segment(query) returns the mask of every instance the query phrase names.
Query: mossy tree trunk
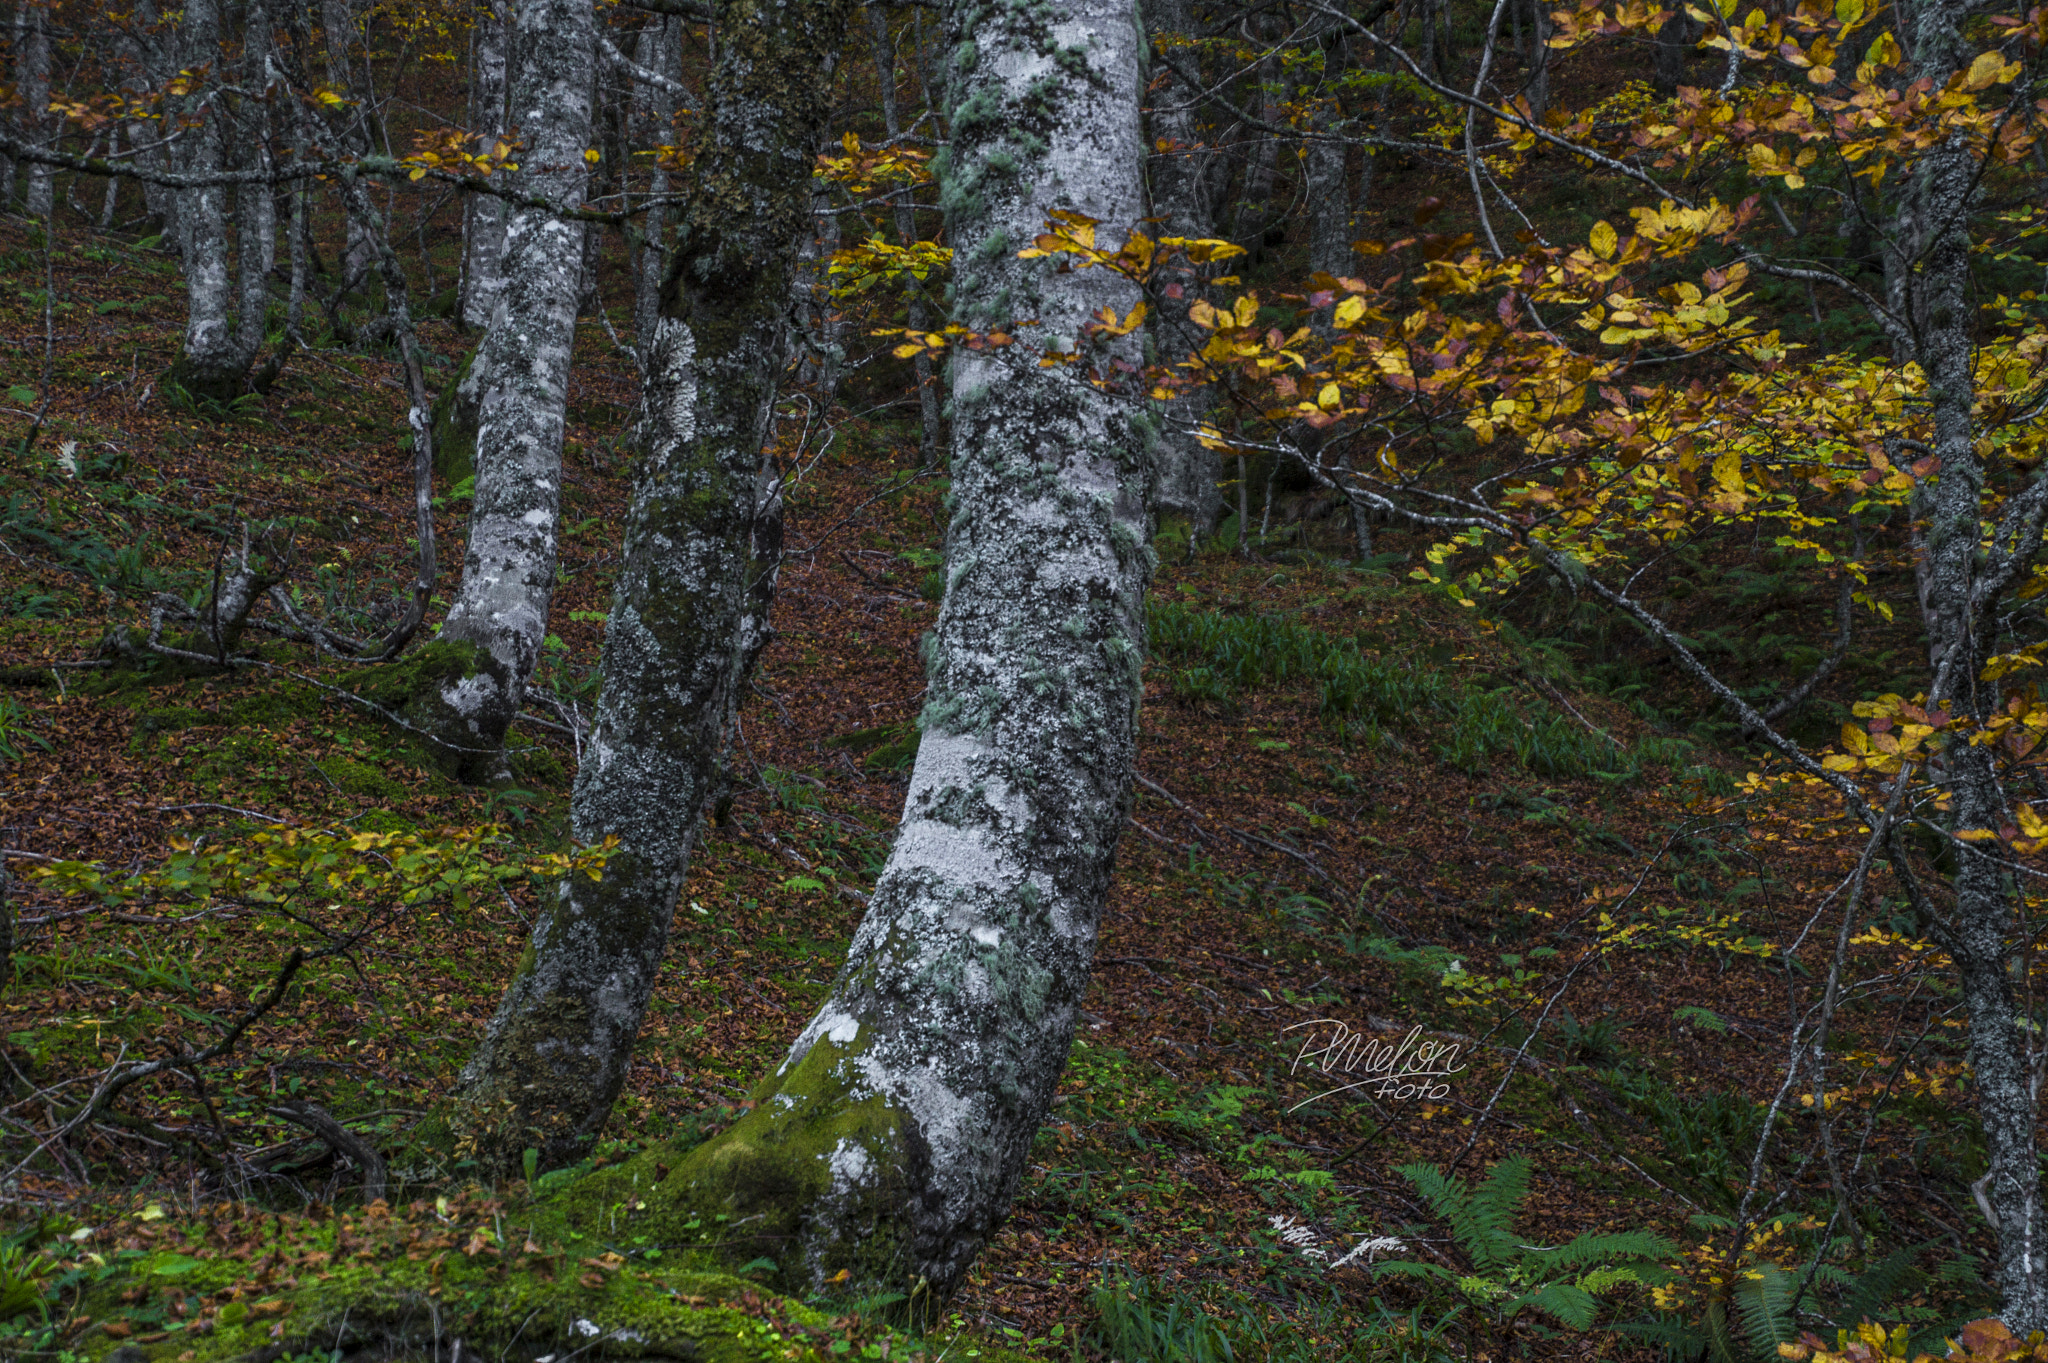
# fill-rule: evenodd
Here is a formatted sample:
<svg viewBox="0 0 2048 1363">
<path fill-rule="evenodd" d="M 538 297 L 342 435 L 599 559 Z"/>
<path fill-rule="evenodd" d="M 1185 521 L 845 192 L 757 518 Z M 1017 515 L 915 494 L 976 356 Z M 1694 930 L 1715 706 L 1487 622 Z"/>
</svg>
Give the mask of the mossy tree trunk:
<svg viewBox="0 0 2048 1363">
<path fill-rule="evenodd" d="M 501 259 L 502 282 L 491 325 L 464 379 L 476 393 L 475 485 L 462 580 L 439 637 L 475 648 L 480 665 L 470 674 L 417 700 L 414 719 L 461 759 L 452 763 L 463 780 L 489 780 L 501 774 L 503 743 L 545 639 L 555 572 L 565 405 L 580 281 L 583 225 L 546 208 L 517 205 L 506 216 Z M 510 123 L 524 144 L 517 176 L 520 188 L 560 211 L 578 208 L 585 193 L 596 47 L 592 0 L 537 0 L 517 7 L 507 22 L 511 70 Z"/>
<path fill-rule="evenodd" d="M 575 878 L 557 888 L 485 1039 L 465 1068 L 444 1114 L 456 1149 L 499 1169 L 518 1169 L 524 1149 L 537 1148 L 544 1168 L 575 1162 L 594 1141 L 620 1089 L 655 977 L 699 823 L 751 665 L 768 636 L 767 614 L 780 557 L 781 505 L 773 468 L 763 457 L 776 385 L 787 356 L 790 290 L 799 238 L 811 228 L 812 154 L 830 111 L 831 76 L 854 8 L 852 0 L 723 0 L 718 9 L 719 56 L 694 157 L 694 177 L 651 351 L 639 463 L 603 655 L 603 690 L 572 800 L 575 837 L 621 840 L 600 881 Z"/>
<path fill-rule="evenodd" d="M 952 138 L 939 177 L 956 267 L 955 320 L 980 333 L 1038 318 L 1030 346 L 956 354 L 951 364 L 954 481 L 946 596 L 926 653 L 930 697 L 899 835 L 832 994 L 736 1126 L 693 1153 L 660 1189 L 664 1201 L 729 1215 L 728 1234 L 751 1237 L 737 1252 L 773 1255 L 786 1290 L 817 1291 L 838 1277 L 849 1294 L 892 1289 L 933 1304 L 954 1289 L 1007 1212 L 1068 1053 L 1131 788 L 1150 551 L 1144 541 L 1153 426 L 1137 396 L 1090 386 L 1080 366 L 1038 367 L 1038 344 L 1081 352 L 1098 374 L 1140 355 L 1131 336 L 1100 348 L 1085 332 L 1098 308 L 1129 312 L 1138 290 L 1110 270 L 1062 271 L 1054 260 L 1017 258 L 1055 209 L 1099 219 L 1108 240 L 1142 220 L 1139 33 L 1133 8 L 1112 0 L 1055 0 L 1030 7 L 952 0 L 945 9 Z"/>
</svg>

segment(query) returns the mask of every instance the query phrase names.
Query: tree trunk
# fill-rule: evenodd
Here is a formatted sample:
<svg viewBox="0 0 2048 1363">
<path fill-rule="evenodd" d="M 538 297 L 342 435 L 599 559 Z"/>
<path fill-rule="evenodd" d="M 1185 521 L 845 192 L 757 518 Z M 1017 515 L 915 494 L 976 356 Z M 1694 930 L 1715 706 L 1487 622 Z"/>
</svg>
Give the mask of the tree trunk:
<svg viewBox="0 0 2048 1363">
<path fill-rule="evenodd" d="M 1304 160 L 1307 204 L 1310 220 L 1309 265 L 1311 273 L 1348 274 L 1352 268 L 1352 240 L 1351 197 L 1347 183 L 1346 162 L 1348 149 L 1341 137 L 1346 122 L 1335 92 L 1344 69 L 1343 35 L 1334 30 L 1322 34 L 1325 62 L 1321 95 L 1313 102 Z"/>
<path fill-rule="evenodd" d="M 1526 57 L 1527 75 L 1522 91 L 1534 116 L 1540 120 L 1549 108 L 1549 54 L 1548 42 L 1552 29 L 1549 13 L 1549 0 L 1529 0 Z"/>
<path fill-rule="evenodd" d="M 1983 721 L 2002 704 L 2001 687 L 1980 682 L 1979 672 L 1997 633 L 1998 593 L 1984 589 L 1978 574 L 1985 555 L 1986 467 L 1977 449 L 1969 239 L 1970 203 L 1979 170 L 1967 144 L 1958 137 L 1926 155 L 1900 214 L 1900 248 L 1919 255 L 1890 272 L 1888 295 L 1914 321 L 1914 355 L 1926 375 L 1939 473 L 1930 495 L 1917 500 L 1927 516 L 1919 583 L 1929 644 L 1932 703 Z M 2015 939 L 2024 940 L 2008 866 L 1996 842 L 1960 844 L 1952 883 L 1954 920 L 1949 943 L 1969 1013 L 1969 1059 L 1989 1166 L 1987 1191 L 1999 1234 L 1997 1277 L 2005 1323 L 2020 1337 L 2048 1326 L 2048 1227 L 2043 1226 L 2036 1136 L 2037 1108 L 2028 1043 L 2017 1015 L 2011 975 Z M 1957 740 L 1941 752 L 1941 774 L 1951 791 L 1950 830 L 1996 829 L 2010 822 L 2009 802 L 1998 773 L 1996 747 Z M 1970 53 L 1959 31 L 1967 5 L 1936 0 L 1921 9 L 1913 42 L 1918 74 L 1940 86 Z"/>
<path fill-rule="evenodd" d="M 1202 138 L 1193 106 L 1197 91 L 1170 69 L 1152 90 L 1148 146 L 1154 149 L 1147 161 L 1152 214 L 1159 219 L 1158 234 L 1196 239 L 1215 238 L 1209 166 L 1214 154 L 1197 149 Z M 1213 404 L 1213 395 L 1207 386 L 1189 390 L 1163 405 L 1164 426 L 1157 444 L 1152 499 L 1158 513 L 1187 518 L 1191 542 L 1213 531 L 1222 514 L 1220 457 L 1195 439 L 1193 429 Z M 1208 337 L 1187 316 L 1200 291 L 1199 273 L 1183 261 L 1168 260 L 1158 279 L 1167 299 L 1151 321 L 1156 356 L 1163 363 L 1176 364 L 1203 348 Z M 1186 0 L 1148 0 L 1143 13 L 1150 33 L 1185 37 L 1193 30 Z"/>
<path fill-rule="evenodd" d="M 228 189 L 218 184 L 180 190 L 178 200 L 189 316 L 182 348 L 167 377 L 194 396 L 224 404 L 241 395 L 261 337 L 260 325 L 248 330 L 237 325 L 238 304 L 229 254 Z M 186 102 L 186 114 L 196 121 L 186 139 L 190 148 L 183 169 L 193 174 L 215 173 L 228 167 L 229 117 L 226 94 L 215 82 L 195 91 Z M 220 64 L 223 38 L 220 0 L 187 0 L 180 43 L 188 67 Z"/>
<path fill-rule="evenodd" d="M 491 194 L 468 194 L 463 211 L 464 255 L 458 314 L 463 326 L 479 329 L 489 326 L 502 283 L 501 260 L 505 229 L 506 201 Z M 506 38 L 504 21 L 488 7 L 481 6 L 474 27 L 469 119 L 471 131 L 493 140 L 503 136 L 506 125 Z"/>
<path fill-rule="evenodd" d="M 1669 95 L 1675 92 L 1684 75 L 1685 62 L 1694 45 L 1692 22 L 1681 7 L 1662 25 L 1657 34 L 1653 71 L 1655 88 L 1662 94 Z"/>
<path fill-rule="evenodd" d="M 661 289 L 666 261 L 667 209 L 658 202 L 648 208 L 641 221 L 641 235 L 635 247 L 633 278 L 635 285 L 634 324 L 635 344 L 643 366 L 651 360 L 659 313 Z M 632 145 L 643 148 L 669 144 L 674 135 L 675 95 L 662 87 L 636 81 L 632 98 Z M 641 30 L 636 43 L 634 60 L 651 71 L 675 80 L 679 69 L 680 21 L 665 15 Z M 659 200 L 670 192 L 669 172 L 657 160 L 648 184 L 650 196 Z"/>
<path fill-rule="evenodd" d="M 48 112 L 51 78 L 50 18 L 46 0 L 23 0 L 21 11 L 20 92 L 24 130 L 30 141 L 47 148 L 55 124 Z M 53 209 L 54 168 L 32 163 L 27 167 L 24 206 L 28 217 L 47 221 Z"/>
<path fill-rule="evenodd" d="M 947 591 L 926 655 L 930 684 L 918 755 L 897 840 L 831 995 L 737 1125 L 693 1154 L 667 1185 L 751 1237 L 728 1252 L 773 1254 L 790 1288 L 909 1292 L 918 1311 L 952 1292 L 1006 1214 L 1067 1055 L 1129 798 L 1142 665 L 1148 421 L 1134 396 L 1094 389 L 1074 371 L 996 349 L 951 359 L 954 435 Z M 1041 320 L 1028 334 L 1061 349 L 1077 347 L 1099 368 L 1141 356 L 1131 337 L 1098 351 L 1083 330 L 1097 308 L 1125 313 L 1139 300 L 1135 286 L 1109 270 L 1061 271 L 1053 261 L 1016 259 L 1056 209 L 1097 218 L 1110 241 L 1142 220 L 1139 37 L 1132 9 L 1113 0 L 1068 0 L 996 10 L 954 0 L 945 7 L 953 120 L 941 191 L 956 257 L 956 321 L 977 332 Z"/>
<path fill-rule="evenodd" d="M 940 394 L 931 358 L 921 351 L 911 358 L 920 414 L 920 464 L 925 468 L 937 468 L 943 460 L 943 433 Z M 884 9 L 870 6 L 868 13 L 871 26 L 873 60 L 876 64 L 885 131 L 892 140 L 902 131 L 897 92 L 895 51 Z M 919 240 L 915 208 L 907 197 L 899 196 L 892 205 L 893 222 L 900 244 L 907 246 Z M 906 321 L 911 330 L 928 330 L 930 317 L 921 283 L 907 280 Z"/>
<path fill-rule="evenodd" d="M 237 186 L 239 316 L 237 324 L 237 344 L 252 363 L 266 336 L 270 274 L 275 262 L 276 234 L 276 196 L 269 183 Z M 238 140 L 242 153 L 235 159 L 246 169 L 262 169 L 270 164 L 270 129 L 268 104 L 251 97 L 242 102 Z M 265 70 L 271 48 L 269 30 L 258 6 L 251 6 L 246 21 L 243 86 L 253 92 L 262 92 L 269 84 Z"/>
<path fill-rule="evenodd" d="M 496 319 L 478 349 L 467 378 L 479 394 L 475 489 L 462 580 L 439 637 L 472 650 L 470 668 L 416 701 L 416 722 L 437 737 L 452 769 L 464 780 L 496 780 L 503 771 L 503 743 L 544 640 L 556 565 L 564 412 L 583 257 L 584 225 L 541 208 L 517 206 L 507 219 Z M 510 24 L 512 115 L 524 144 L 516 183 L 523 192 L 565 211 L 581 206 L 586 184 L 595 48 L 592 0 L 540 0 L 518 7 Z"/>
<path fill-rule="evenodd" d="M 652 353 L 641 436 L 643 445 L 603 656 L 603 690 L 572 800 L 573 831 L 580 841 L 621 840 L 598 882 L 576 877 L 559 887 L 483 1043 L 465 1067 L 445 1116 L 457 1143 L 497 1170 L 517 1169 L 523 1149 L 536 1148 L 545 1168 L 578 1160 L 596 1138 L 623 1082 L 709 792 L 753 661 L 768 638 L 767 615 L 779 562 L 781 517 L 778 483 L 764 457 L 775 388 L 787 355 L 788 307 L 796 248 L 811 219 L 812 154 L 830 111 L 831 76 L 853 0 L 721 0 L 719 55 Z"/>
</svg>

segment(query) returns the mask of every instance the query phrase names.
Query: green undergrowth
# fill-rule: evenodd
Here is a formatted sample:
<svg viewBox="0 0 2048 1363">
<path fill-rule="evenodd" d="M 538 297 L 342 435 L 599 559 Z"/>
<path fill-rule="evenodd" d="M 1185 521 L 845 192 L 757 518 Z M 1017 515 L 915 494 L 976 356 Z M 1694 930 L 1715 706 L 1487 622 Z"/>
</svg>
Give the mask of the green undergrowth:
<svg viewBox="0 0 2048 1363">
<path fill-rule="evenodd" d="M 1191 662 L 1171 672 L 1172 693 L 1181 703 L 1227 705 L 1241 692 L 1300 683 L 1315 686 L 1321 720 L 1345 738 L 1387 747 L 1392 729 L 1428 733 L 1435 754 L 1449 765 L 1473 775 L 1487 773 L 1495 757 L 1507 757 L 1534 774 L 1555 779 L 1597 777 L 1611 781 L 1633 781 L 1655 766 L 1711 787 L 1726 787 L 1726 775 L 1698 761 L 1692 745 L 1683 739 L 1653 736 L 1628 745 L 1514 686 L 1491 689 L 1416 658 L 1370 654 L 1352 640 L 1273 616 L 1204 611 L 1167 599 L 1150 604 L 1148 635 L 1155 656 Z"/>
<path fill-rule="evenodd" d="M 93 1225 L 46 1218 L 10 1235 L 0 1285 L 14 1284 L 9 1320 L 0 1323 L 0 1356 L 95 1363 L 118 1355 L 126 1363 L 254 1363 L 298 1356 L 432 1357 L 455 1346 L 485 1357 L 524 1361 L 568 1352 L 580 1358 L 661 1357 L 724 1363 L 781 1360 L 978 1358 L 996 1363 L 1018 1356 L 996 1344 L 962 1337 L 918 1339 L 842 1305 L 809 1306 L 711 1266 L 703 1255 L 564 1229 L 559 1210 L 576 1193 L 575 1185 L 541 1201 L 472 1192 L 390 1209 L 381 1201 L 351 1212 L 286 1216 L 228 1203 L 176 1217 L 155 1202 Z"/>
</svg>

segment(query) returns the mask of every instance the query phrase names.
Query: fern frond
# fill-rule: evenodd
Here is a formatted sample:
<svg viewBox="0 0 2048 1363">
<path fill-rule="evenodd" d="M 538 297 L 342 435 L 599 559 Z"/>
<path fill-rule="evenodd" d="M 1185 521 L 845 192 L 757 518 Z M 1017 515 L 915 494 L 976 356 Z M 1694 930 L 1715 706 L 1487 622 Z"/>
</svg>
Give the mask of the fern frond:
<svg viewBox="0 0 2048 1363">
<path fill-rule="evenodd" d="M 1904 1292 L 1924 1284 L 1927 1275 L 1918 1268 L 1918 1260 L 1935 1243 L 1931 1241 L 1901 1249 L 1867 1268 L 1847 1285 L 1836 1324 L 1852 1328 L 1865 1319 L 1881 1322 L 1894 1318 L 1893 1301 Z"/>
<path fill-rule="evenodd" d="M 1598 1314 L 1599 1304 L 1596 1298 L 1579 1287 L 1566 1283 L 1552 1283 L 1521 1299 L 1523 1303 L 1549 1316 L 1571 1329 L 1582 1330 L 1590 1328 Z"/>
<path fill-rule="evenodd" d="M 1736 1299 L 1753 1352 L 1764 1357 L 1776 1357 L 1777 1345 L 1794 1341 L 1798 1333 L 1795 1312 L 1801 1275 L 1775 1264 L 1763 1263 L 1753 1270 L 1756 1276 L 1737 1283 Z"/>
<path fill-rule="evenodd" d="M 1631 1232 L 1583 1234 L 1555 1250 L 1541 1251 L 1537 1261 L 1547 1267 L 1565 1268 L 1624 1260 L 1652 1260 L 1661 1262 L 1677 1255 L 1680 1251 L 1671 1242 L 1653 1233 Z"/>
<path fill-rule="evenodd" d="M 1448 1224 L 1455 1239 L 1481 1273 L 1492 1272 L 1513 1261 L 1515 1255 L 1514 1236 L 1495 1227 L 1496 1218 L 1480 1203 L 1495 1180 L 1491 1179 L 1477 1194 L 1460 1179 L 1447 1176 L 1434 1166 L 1421 1163 L 1401 1166 L 1397 1171 L 1414 1184 L 1436 1214 Z"/>
</svg>

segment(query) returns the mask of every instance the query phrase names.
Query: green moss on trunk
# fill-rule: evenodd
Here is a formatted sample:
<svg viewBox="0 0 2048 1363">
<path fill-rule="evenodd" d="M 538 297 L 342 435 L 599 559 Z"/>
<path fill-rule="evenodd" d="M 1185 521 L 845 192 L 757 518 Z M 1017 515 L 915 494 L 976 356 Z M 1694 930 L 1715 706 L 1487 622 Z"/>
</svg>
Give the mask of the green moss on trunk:
<svg viewBox="0 0 2048 1363">
<path fill-rule="evenodd" d="M 561 1199 L 565 1228 L 601 1231 L 610 1207 L 634 1206 L 633 1227 L 661 1243 L 702 1250 L 735 1267 L 772 1260 L 771 1283 L 781 1291 L 810 1295 L 839 1292 L 852 1298 L 902 1292 L 927 1317 L 938 1303 L 922 1295 L 912 1275 L 910 1247 L 901 1242 L 908 1203 L 923 1184 L 923 1142 L 902 1112 L 857 1079 L 860 1038 L 843 1045 L 822 1037 L 800 1064 L 756 1089 L 748 1112 L 728 1130 L 687 1152 L 658 1146 L 617 1167 L 581 1179 Z"/>
</svg>

